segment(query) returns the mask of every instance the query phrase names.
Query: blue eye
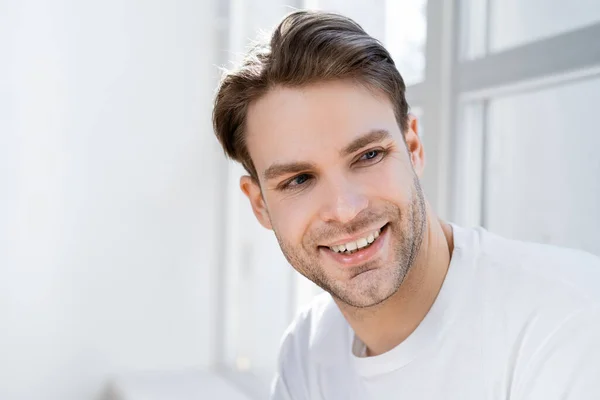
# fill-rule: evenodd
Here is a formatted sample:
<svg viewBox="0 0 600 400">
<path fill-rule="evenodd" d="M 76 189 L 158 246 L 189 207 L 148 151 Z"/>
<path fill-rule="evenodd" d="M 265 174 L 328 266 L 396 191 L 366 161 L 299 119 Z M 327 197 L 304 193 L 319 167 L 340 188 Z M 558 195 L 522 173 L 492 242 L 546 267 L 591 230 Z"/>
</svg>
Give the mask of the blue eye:
<svg viewBox="0 0 600 400">
<path fill-rule="evenodd" d="M 307 174 L 302 174 L 292 179 L 291 183 L 295 186 L 301 185 L 307 181 L 309 177 L 308 176 Z"/>
<path fill-rule="evenodd" d="M 371 150 L 364 154 L 363 153 L 363 158 L 367 160 L 371 160 L 375 158 L 379 155 L 380 152 L 377 150 Z"/>
<path fill-rule="evenodd" d="M 312 177 L 308 174 L 300 174 L 285 182 L 280 186 L 280 189 L 284 190 L 288 190 L 299 188 L 306 185 L 306 184 L 311 178 Z"/>
<path fill-rule="evenodd" d="M 385 149 L 377 148 L 364 152 L 354 163 L 356 167 L 366 167 L 378 164 L 382 160 L 383 160 L 389 151 Z"/>
</svg>

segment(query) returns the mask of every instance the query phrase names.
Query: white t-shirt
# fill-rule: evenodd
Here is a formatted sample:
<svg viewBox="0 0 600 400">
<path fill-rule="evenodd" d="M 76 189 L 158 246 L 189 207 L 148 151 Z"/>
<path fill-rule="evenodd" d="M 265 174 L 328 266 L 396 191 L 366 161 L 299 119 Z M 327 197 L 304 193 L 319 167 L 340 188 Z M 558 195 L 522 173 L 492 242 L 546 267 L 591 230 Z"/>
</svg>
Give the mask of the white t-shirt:
<svg viewBox="0 0 600 400">
<path fill-rule="evenodd" d="M 440 292 L 428 314 L 415 331 L 403 342 L 388 352 L 375 357 L 364 357 L 364 346 L 356 337 L 329 294 L 319 295 L 309 308 L 299 314 L 284 336 L 281 348 L 279 369 L 272 386 L 272 399 L 317 400 L 386 399 L 503 400 L 600 400 L 600 259 L 584 252 L 504 239 L 482 229 L 465 229 L 453 225 L 455 247 L 448 272 Z"/>
</svg>

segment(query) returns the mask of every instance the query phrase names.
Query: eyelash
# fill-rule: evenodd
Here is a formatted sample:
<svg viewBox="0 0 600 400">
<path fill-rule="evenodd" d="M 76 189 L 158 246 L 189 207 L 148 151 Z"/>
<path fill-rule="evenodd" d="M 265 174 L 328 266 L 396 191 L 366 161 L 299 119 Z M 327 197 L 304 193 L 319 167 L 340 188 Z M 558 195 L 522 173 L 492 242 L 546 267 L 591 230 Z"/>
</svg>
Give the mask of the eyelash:
<svg viewBox="0 0 600 400">
<path fill-rule="evenodd" d="M 281 185 L 280 189 L 285 191 L 286 190 L 293 190 L 303 185 L 304 185 L 304 183 L 312 178 L 309 174 L 305 173 L 304 173 L 297 175 L 290 179 L 286 181 Z M 307 179 L 303 183 L 297 184 L 293 184 L 293 182 L 299 178 L 301 177 L 306 177 Z"/>
<path fill-rule="evenodd" d="M 353 163 L 366 163 L 370 165 L 376 164 L 384 158 L 387 154 L 388 150 L 380 148 L 369 150 L 361 154 L 361 156 Z M 280 186 L 280 190 L 286 191 L 289 190 L 294 190 L 302 186 L 305 186 L 305 183 L 313 178 L 310 174 L 306 173 L 302 173 L 286 181 Z M 306 180 L 304 182 L 297 184 L 293 184 L 294 181 L 302 177 L 306 177 Z M 363 159 L 368 153 L 377 153 L 371 158 Z"/>
<path fill-rule="evenodd" d="M 378 149 L 372 149 L 365 152 L 358 158 L 356 162 L 366 162 L 370 164 L 376 163 L 380 161 L 387 155 L 388 151 L 384 149 L 380 148 L 376 148 Z M 373 158 L 369 158 L 364 160 L 363 159 L 366 155 L 375 152 L 376 154 Z"/>
</svg>

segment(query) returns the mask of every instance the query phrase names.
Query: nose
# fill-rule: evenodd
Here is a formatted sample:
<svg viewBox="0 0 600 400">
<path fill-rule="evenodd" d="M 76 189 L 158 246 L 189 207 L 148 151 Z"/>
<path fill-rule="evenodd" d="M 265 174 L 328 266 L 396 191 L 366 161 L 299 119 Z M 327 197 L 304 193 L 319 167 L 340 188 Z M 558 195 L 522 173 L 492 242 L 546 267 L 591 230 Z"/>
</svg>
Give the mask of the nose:
<svg viewBox="0 0 600 400">
<path fill-rule="evenodd" d="M 327 184 L 327 187 L 323 194 L 324 198 L 323 205 L 321 209 L 321 219 L 326 222 L 337 222 L 341 224 L 345 224 L 351 221 L 362 211 L 367 208 L 369 203 L 368 198 L 361 186 L 355 183 L 351 183 L 347 179 L 339 178 L 334 181 Z"/>
</svg>

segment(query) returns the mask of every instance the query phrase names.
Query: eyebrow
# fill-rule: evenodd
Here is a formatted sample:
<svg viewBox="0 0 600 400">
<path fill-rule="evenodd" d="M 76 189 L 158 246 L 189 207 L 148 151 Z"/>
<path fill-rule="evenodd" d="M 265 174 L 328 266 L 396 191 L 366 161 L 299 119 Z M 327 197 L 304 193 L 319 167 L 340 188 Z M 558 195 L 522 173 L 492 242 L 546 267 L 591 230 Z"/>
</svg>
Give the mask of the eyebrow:
<svg viewBox="0 0 600 400">
<path fill-rule="evenodd" d="M 391 138 L 391 134 L 387 130 L 377 129 L 368 132 L 355 139 L 340 151 L 340 156 L 347 156 L 357 151 L 370 144 L 380 142 L 386 139 Z M 265 180 L 272 180 L 284 175 L 292 174 L 314 169 L 315 168 L 314 164 L 306 162 L 293 162 L 289 163 L 281 164 L 274 163 L 262 173 Z"/>
</svg>

